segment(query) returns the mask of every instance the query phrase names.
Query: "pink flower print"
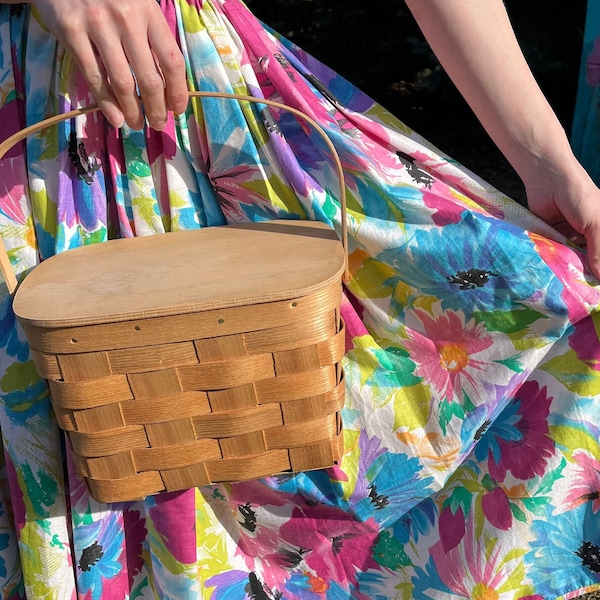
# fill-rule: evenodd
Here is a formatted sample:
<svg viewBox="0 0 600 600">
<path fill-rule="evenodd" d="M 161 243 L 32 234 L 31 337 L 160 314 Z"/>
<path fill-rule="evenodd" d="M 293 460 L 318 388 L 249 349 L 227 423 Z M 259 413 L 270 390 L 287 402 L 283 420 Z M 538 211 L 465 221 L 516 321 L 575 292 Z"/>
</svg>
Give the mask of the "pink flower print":
<svg viewBox="0 0 600 600">
<path fill-rule="evenodd" d="M 581 250 L 577 250 L 535 234 L 529 233 L 542 259 L 548 264 L 563 286 L 560 295 L 562 301 L 567 309 L 569 320 L 575 323 L 589 316 L 589 307 L 597 305 L 600 301 L 600 289 L 596 286 L 589 285 L 585 277 L 586 268 L 585 256 Z M 557 305 L 554 309 L 560 314 L 561 307 Z"/>
<path fill-rule="evenodd" d="M 365 572 L 371 569 L 380 569 L 373 558 L 373 546 L 378 535 L 378 526 L 373 518 L 363 522 L 355 521 L 349 514 L 339 509 L 322 505 L 312 507 L 308 506 L 295 508 L 289 521 L 282 526 L 279 532 L 283 543 L 295 548 L 299 567 L 303 564 L 311 571 L 326 581 L 334 581 L 341 585 L 356 584 L 356 572 Z"/>
<path fill-rule="evenodd" d="M 346 334 L 346 351 L 353 349 L 352 339 L 364 335 L 368 335 L 368 331 L 365 326 L 363 320 L 364 308 L 359 302 L 357 298 L 353 296 L 346 290 L 342 297 L 340 312 L 345 324 Z M 354 259 L 360 254 L 365 254 L 358 251 L 353 252 Z"/>
<path fill-rule="evenodd" d="M 253 502 L 238 503 L 235 518 L 239 525 L 239 538 L 237 542 L 237 552 L 243 559 L 249 570 L 261 569 L 265 585 L 272 589 L 279 589 L 295 572 L 310 578 L 313 591 L 321 589 L 333 580 L 341 585 L 356 584 L 356 573 L 379 567 L 372 558 L 372 549 L 380 529 L 372 518 L 365 522 L 356 521 L 345 511 L 322 504 L 298 507 L 290 496 L 290 504 L 284 506 L 268 505 L 258 505 Z"/>
<path fill-rule="evenodd" d="M 484 493 L 482 500 L 482 506 L 483 512 L 486 518 L 492 525 L 501 530 L 507 531 L 512 526 L 512 514 L 507 496 L 502 488 L 497 487 L 492 490 Z"/>
<path fill-rule="evenodd" d="M 574 330 L 569 339 L 569 345 L 575 352 L 578 358 L 593 370 L 600 371 L 600 349 L 599 336 L 595 322 L 597 319 L 595 315 L 586 318 L 578 322 L 574 326 Z"/>
<path fill-rule="evenodd" d="M 524 577 L 523 559 L 512 545 L 502 546 L 497 538 L 492 538 L 487 531 L 477 534 L 472 518 L 467 522 L 467 530 L 462 542 L 450 551 L 445 550 L 441 541 L 436 543 L 431 549 L 431 556 L 434 563 L 437 577 L 417 582 L 417 588 L 425 597 L 453 597 L 470 598 L 478 600 L 499 600 L 503 598 L 522 598 L 528 590 L 514 573 L 520 570 Z"/>
<path fill-rule="evenodd" d="M 479 388 L 486 383 L 485 379 L 500 369 L 505 369 L 496 361 L 487 360 L 486 351 L 492 346 L 493 340 L 486 332 L 483 326 L 472 319 L 466 322 L 462 314 L 451 311 L 447 311 L 438 317 L 433 317 L 422 311 L 415 311 L 423 331 L 409 331 L 409 338 L 404 343 L 416 365 L 415 374 L 422 377 L 427 384 L 444 400 L 462 399 L 464 389 L 470 397 L 477 397 Z M 482 377 L 485 372 L 486 378 Z"/>
<path fill-rule="evenodd" d="M 444 552 L 448 552 L 457 546 L 463 538 L 465 533 L 465 518 L 461 506 L 454 513 L 449 505 L 441 511 L 439 518 L 439 523 L 440 539 Z"/>
<path fill-rule="evenodd" d="M 91 499 L 88 489 L 83 480 L 77 473 L 76 466 L 73 457 L 70 441 L 67 436 L 66 443 L 66 452 L 68 472 L 69 496 L 71 507 L 74 514 L 85 514 L 89 510 Z"/>
<path fill-rule="evenodd" d="M 483 453 L 487 448 L 489 475 L 498 482 L 503 482 L 509 470 L 515 478 L 525 481 L 537 475 L 542 476 L 545 472 L 547 461 L 554 454 L 554 443 L 549 435 L 548 420 L 549 409 L 552 398 L 548 396 L 546 387 L 540 388 L 537 382 L 531 381 L 525 383 L 518 391 L 513 399 L 490 427 L 476 449 L 476 458 L 483 458 Z"/>
<path fill-rule="evenodd" d="M 436 192 L 425 189 L 423 193 L 423 202 L 429 208 L 436 210 L 432 217 L 432 221 L 437 225 L 445 225 L 460 222 L 461 217 L 466 208 L 458 202 L 453 202 L 449 200 L 449 194 L 447 189 L 443 190 L 441 194 L 439 190 L 435 191 Z M 444 185 L 440 183 L 439 185 Z"/>
<path fill-rule="evenodd" d="M 288 559 L 295 550 L 291 548 L 287 549 L 288 554 L 282 550 L 276 524 L 270 524 L 270 511 L 279 512 L 273 507 L 261 507 L 248 502 L 237 506 L 236 519 L 238 523 L 240 536 L 237 542 L 236 554 L 241 555 L 248 569 L 255 570 L 260 567 L 264 574 L 264 581 L 270 588 L 277 588 L 290 577 L 290 567 L 294 565 Z M 278 515 L 282 519 L 286 518 L 282 515 Z"/>
<path fill-rule="evenodd" d="M 264 578 L 264 583 L 274 590 L 290 577 L 290 565 L 285 559 L 285 553 L 280 552 L 280 537 L 278 533 L 279 527 L 290 518 L 293 504 L 302 500 L 298 497 L 277 492 L 258 480 L 235 483 L 231 488 L 230 504 L 234 509 L 234 518 L 237 523 L 239 536 L 236 546 L 236 554 L 241 556 L 249 570 L 262 570 Z"/>
<path fill-rule="evenodd" d="M 16 528 L 16 532 L 18 535 L 26 524 L 26 509 L 23 492 L 19 484 L 19 478 L 13 462 L 9 452 L 5 451 L 4 455 L 6 466 L 6 475 L 8 480 L 10 495 L 11 507 L 13 512 Z"/>
<path fill-rule="evenodd" d="M 157 533 L 157 543 L 162 544 L 177 561 L 186 564 L 193 564 L 196 560 L 195 500 L 195 491 L 191 489 L 183 491 L 159 494 L 146 501 L 146 505 L 149 506 L 148 515 Z"/>
<path fill-rule="evenodd" d="M 0 139 L 5 140 L 10 136 L 18 132 L 22 121 L 21 112 L 23 109 L 19 93 L 14 101 L 8 102 L 0 107 Z M 22 158 L 23 154 L 23 144 L 18 143 L 13 146 L 5 153 L 4 158 L 6 162 L 11 162 L 10 159 L 15 158 L 19 158 L 18 162 L 23 165 L 23 170 L 25 167 L 25 162 Z M 9 80 L 3 79 L 2 89 L 0 93 L 5 100 L 5 94 L 8 94 L 8 89 L 4 86 L 8 83 L 10 87 L 16 83 L 17 87 L 21 87 L 11 76 Z M 10 42 L 6 39 L 7 46 Z M 22 73 L 14 73 L 18 76 Z M 26 178 L 20 181 L 27 181 Z M 7 70 L 2 72 L 7 74 Z M 1 176 L 0 181 L 4 181 Z M 6 38 L 10 37 L 7 34 Z M 3 55 L 8 57 L 8 54 Z"/>
<path fill-rule="evenodd" d="M 138 510 L 125 510 L 123 513 L 123 524 L 125 535 L 126 558 L 129 588 L 133 587 L 135 578 L 142 570 L 144 566 L 143 549 L 143 544 L 147 534 L 145 520 Z"/>
<path fill-rule="evenodd" d="M 5 159 L 0 162 L 0 197 L 2 201 L 0 205 L 0 216 L 5 214 L 9 221 L 13 221 L 17 224 L 22 225 L 26 224 L 27 218 L 25 212 L 27 205 L 26 191 L 25 187 L 27 180 L 27 173 L 24 160 L 13 160 Z"/>
<path fill-rule="evenodd" d="M 571 510 L 589 501 L 594 515 L 600 511 L 600 462 L 595 458 L 582 451 L 573 452 L 573 460 L 575 461 L 574 476 L 570 482 L 565 500 L 567 510 Z"/>
</svg>

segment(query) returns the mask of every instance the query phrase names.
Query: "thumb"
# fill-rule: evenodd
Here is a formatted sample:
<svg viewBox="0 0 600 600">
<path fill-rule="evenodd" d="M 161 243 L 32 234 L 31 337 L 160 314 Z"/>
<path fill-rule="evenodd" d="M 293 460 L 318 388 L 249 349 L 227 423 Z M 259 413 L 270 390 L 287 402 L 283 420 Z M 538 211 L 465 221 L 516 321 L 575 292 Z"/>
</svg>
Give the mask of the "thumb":
<svg viewBox="0 0 600 600">
<path fill-rule="evenodd" d="M 588 267 L 595 277 L 600 280 L 600 219 L 597 218 L 591 226 L 587 228 L 585 232 L 587 255 L 587 259 Z"/>
</svg>

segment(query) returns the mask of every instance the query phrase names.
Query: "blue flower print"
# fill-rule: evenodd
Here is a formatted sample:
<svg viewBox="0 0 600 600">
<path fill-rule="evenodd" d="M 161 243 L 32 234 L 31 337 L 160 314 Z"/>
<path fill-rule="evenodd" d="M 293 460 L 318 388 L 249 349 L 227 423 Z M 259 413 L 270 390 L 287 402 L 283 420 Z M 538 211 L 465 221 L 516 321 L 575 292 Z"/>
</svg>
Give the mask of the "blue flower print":
<svg viewBox="0 0 600 600">
<path fill-rule="evenodd" d="M 391 452 L 386 452 L 374 460 L 366 473 L 367 493 L 358 496 L 356 492 L 350 500 L 351 505 L 361 521 L 365 521 L 369 518 L 374 518 L 382 528 L 391 524 L 425 498 L 431 493 L 429 486 L 434 481 L 432 477 L 420 477 L 419 472 L 423 469 L 418 459 Z"/>
<path fill-rule="evenodd" d="M 490 455 L 496 465 L 500 464 L 502 458 L 499 440 L 517 442 L 522 439 L 523 434 L 516 426 L 521 420 L 521 416 L 518 412 L 521 404 L 521 400 L 514 400 L 509 403 L 496 420 L 491 423 L 475 447 L 475 457 L 479 460 L 485 460 Z"/>
<path fill-rule="evenodd" d="M 29 347 L 22 332 L 21 328 L 17 325 L 16 318 L 11 306 L 11 299 L 7 297 L 2 301 L 0 301 L 0 349 L 3 349 L 9 357 L 13 357 L 18 361 L 23 362 L 27 360 L 29 356 Z"/>
<path fill-rule="evenodd" d="M 533 530 L 536 537 L 530 544 L 531 551 L 526 555 L 526 561 L 530 564 L 535 564 L 535 569 L 530 569 L 536 590 L 543 598 L 557 598 L 568 591 L 600 583 L 600 524 L 589 503 L 576 508 L 576 509 L 558 514 L 553 514 L 553 507 L 549 506 L 543 520 L 534 521 Z M 565 590 L 565 582 L 568 582 L 569 589 Z"/>
<path fill-rule="evenodd" d="M 91 591 L 91 600 L 99 600 L 103 597 L 103 587 L 111 585 L 110 580 L 122 574 L 123 568 L 121 561 L 124 545 L 124 535 L 116 514 L 114 513 L 105 519 L 101 519 L 88 525 L 81 525 L 74 529 L 74 536 L 75 554 L 77 558 L 78 587 L 81 595 Z"/>
<path fill-rule="evenodd" d="M 436 229 L 418 229 L 411 233 L 407 224 L 407 238 L 411 240 L 407 251 L 403 248 L 401 252 L 391 249 L 380 253 L 376 258 L 397 269 L 401 280 L 417 289 L 419 294 L 442 298 L 442 308 L 464 311 L 468 319 L 476 311 L 507 310 L 524 301 L 534 302 L 547 297 L 544 293 L 551 280 L 551 272 L 536 252 L 532 244 L 504 226 L 493 224 L 473 215 L 465 215 L 461 222 Z M 554 308 L 559 312 L 566 312 L 560 296 L 553 296 L 553 302 L 560 303 Z M 517 252 L 523 257 L 518 263 L 513 258 Z M 436 261 L 432 262 L 430 256 L 436 256 Z M 531 253 L 525 252 L 529 246 Z"/>
</svg>

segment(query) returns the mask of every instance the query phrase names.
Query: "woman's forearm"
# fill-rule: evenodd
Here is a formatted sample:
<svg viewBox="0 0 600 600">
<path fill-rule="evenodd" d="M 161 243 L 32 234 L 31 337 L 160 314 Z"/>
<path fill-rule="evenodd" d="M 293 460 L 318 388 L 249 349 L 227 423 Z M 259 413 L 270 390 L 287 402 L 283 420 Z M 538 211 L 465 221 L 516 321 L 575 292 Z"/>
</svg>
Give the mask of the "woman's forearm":
<svg viewBox="0 0 600 600">
<path fill-rule="evenodd" d="M 490 136 L 524 181 L 540 161 L 558 164 L 572 154 L 565 132 L 530 71 L 516 39 L 502 0 L 407 0 L 407 4 L 437 57 Z"/>
</svg>

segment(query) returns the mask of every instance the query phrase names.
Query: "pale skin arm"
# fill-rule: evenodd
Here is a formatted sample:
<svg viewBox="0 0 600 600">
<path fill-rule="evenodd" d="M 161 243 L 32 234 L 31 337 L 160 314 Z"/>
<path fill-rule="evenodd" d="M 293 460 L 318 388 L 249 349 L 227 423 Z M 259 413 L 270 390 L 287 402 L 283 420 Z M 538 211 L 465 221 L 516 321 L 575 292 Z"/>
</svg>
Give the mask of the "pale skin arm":
<svg viewBox="0 0 600 600">
<path fill-rule="evenodd" d="M 524 183 L 529 209 L 573 240 L 587 247 L 589 269 L 600 279 L 600 191 L 574 156 L 564 129 L 539 87 L 520 49 L 502 0 L 405 0 L 436 56 L 492 139 L 506 157 Z"/>
</svg>

